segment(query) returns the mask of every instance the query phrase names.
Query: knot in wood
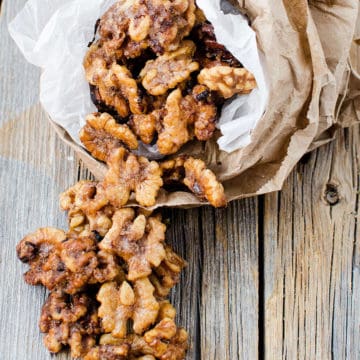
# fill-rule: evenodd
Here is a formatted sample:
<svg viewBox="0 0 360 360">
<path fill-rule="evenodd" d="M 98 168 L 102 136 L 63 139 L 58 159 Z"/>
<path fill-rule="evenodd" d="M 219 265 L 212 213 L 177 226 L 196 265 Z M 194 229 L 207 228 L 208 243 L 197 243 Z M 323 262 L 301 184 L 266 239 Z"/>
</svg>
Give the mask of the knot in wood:
<svg viewBox="0 0 360 360">
<path fill-rule="evenodd" d="M 333 206 L 339 203 L 340 199 L 339 195 L 338 188 L 336 185 L 329 183 L 326 186 L 325 191 L 324 198 L 327 203 L 331 206 Z"/>
</svg>

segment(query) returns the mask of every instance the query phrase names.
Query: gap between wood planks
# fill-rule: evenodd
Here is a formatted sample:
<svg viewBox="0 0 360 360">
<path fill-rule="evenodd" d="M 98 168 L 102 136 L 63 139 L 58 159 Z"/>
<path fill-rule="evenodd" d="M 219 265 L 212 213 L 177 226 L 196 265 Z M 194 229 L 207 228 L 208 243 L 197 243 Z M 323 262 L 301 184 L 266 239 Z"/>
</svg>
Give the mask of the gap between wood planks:
<svg viewBox="0 0 360 360">
<path fill-rule="evenodd" d="M 258 306 L 258 352 L 259 360 L 265 360 L 265 284 L 264 263 L 264 259 L 265 255 L 264 250 L 265 233 L 264 228 L 264 211 L 265 195 L 258 196 L 258 278 L 259 283 L 258 290 L 259 303 Z"/>
</svg>

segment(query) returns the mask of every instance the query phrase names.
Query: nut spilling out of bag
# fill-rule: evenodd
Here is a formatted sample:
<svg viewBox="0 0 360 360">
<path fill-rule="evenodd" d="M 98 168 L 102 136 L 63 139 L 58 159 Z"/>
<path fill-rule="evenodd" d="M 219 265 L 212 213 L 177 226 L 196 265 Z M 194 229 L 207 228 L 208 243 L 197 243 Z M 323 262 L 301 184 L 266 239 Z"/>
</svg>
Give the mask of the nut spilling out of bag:
<svg viewBox="0 0 360 360">
<path fill-rule="evenodd" d="M 168 191 L 182 187 L 189 190 L 201 200 L 206 200 L 216 207 L 226 206 L 225 191 L 212 172 L 208 170 L 202 160 L 177 154 L 188 141 L 207 141 L 213 137 L 221 108 L 226 100 L 238 94 L 246 94 L 256 87 L 255 78 L 225 47 L 217 42 L 213 28 L 193 0 L 165 1 L 153 0 L 137 1 L 118 1 L 101 17 L 96 27 L 96 36 L 84 59 L 86 78 L 90 85 L 92 98 L 99 111 L 88 116 L 79 136 L 83 144 L 93 157 L 108 164 L 111 170 L 107 174 L 104 182 L 106 195 L 112 204 L 119 206 L 126 205 L 132 192 L 139 206 L 155 206 L 157 193 L 164 183 Z M 132 153 L 140 144 L 154 147 L 164 160 L 158 163 Z"/>
<path fill-rule="evenodd" d="M 167 299 L 170 291 L 179 281 L 181 271 L 186 265 L 185 261 L 170 248 L 165 242 L 166 227 L 159 216 L 137 209 L 116 207 L 104 200 L 101 191 L 101 184 L 91 181 L 81 181 L 60 195 L 61 209 L 68 211 L 69 228 L 68 232 L 53 228 L 42 228 L 26 236 L 17 246 L 17 253 L 20 260 L 28 264 L 29 269 L 24 275 L 25 281 L 31 285 L 43 285 L 51 292 L 42 309 L 39 325 L 44 335 L 44 344 L 50 352 L 57 353 L 65 347 L 70 347 L 72 358 L 89 360 L 132 359 L 163 360 L 167 359 L 184 360 L 188 344 L 188 336 L 186 331 L 175 324 L 176 311 Z"/>
</svg>

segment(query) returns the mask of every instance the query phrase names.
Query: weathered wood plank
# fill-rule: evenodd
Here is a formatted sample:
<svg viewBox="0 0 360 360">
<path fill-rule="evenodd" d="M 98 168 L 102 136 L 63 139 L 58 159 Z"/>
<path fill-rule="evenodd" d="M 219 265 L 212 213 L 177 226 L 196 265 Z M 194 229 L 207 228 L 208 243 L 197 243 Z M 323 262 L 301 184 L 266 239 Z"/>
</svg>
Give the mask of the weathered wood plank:
<svg viewBox="0 0 360 360">
<path fill-rule="evenodd" d="M 15 245 L 23 236 L 41 226 L 58 226 L 64 228 L 66 224 L 65 215 L 60 212 L 58 205 L 58 194 L 67 187 L 77 178 L 78 167 L 71 151 L 63 146 L 46 123 L 46 118 L 37 105 L 19 117 L 9 121 L 0 128 L 0 179 L 1 187 L 0 212 L 1 233 L 0 262 L 0 285 L 1 291 L 0 316 L 5 325 L 0 328 L 0 357 L 5 360 L 30 359 L 49 359 L 50 355 L 43 348 L 40 334 L 37 325 L 41 306 L 44 301 L 45 293 L 44 289 L 31 287 L 22 282 L 22 274 L 26 268 L 16 259 Z M 58 358 L 67 359 L 66 355 Z"/>
<path fill-rule="evenodd" d="M 359 300 L 359 240 L 358 220 L 359 198 L 359 177 L 360 165 L 359 158 L 360 138 L 359 127 L 339 131 L 336 142 L 320 149 L 310 155 L 306 164 L 300 164 L 287 181 L 283 191 L 278 194 L 272 194 L 265 197 L 264 235 L 265 317 L 265 347 L 267 359 L 358 359 L 360 355 L 359 336 L 360 313 Z"/>
<path fill-rule="evenodd" d="M 7 28 L 8 24 L 25 4 L 26 0 L 3 0 L 1 5 L 0 20 L 1 47 L 0 56 L 0 124 L 19 115 L 30 107 L 38 103 L 39 89 L 39 78 L 40 70 L 35 68 L 26 61 L 10 37 Z"/>
<path fill-rule="evenodd" d="M 203 262 L 202 269 L 201 305 L 200 319 L 201 323 L 201 359 L 215 360 L 258 359 L 258 319 L 259 286 L 258 269 L 258 203 L 257 198 L 234 202 L 225 210 L 214 210 L 210 208 L 205 208 L 201 210 Z"/>
<path fill-rule="evenodd" d="M 40 71 L 26 62 L 8 35 L 7 24 L 24 5 L 26 0 L 4 0 L 2 4 L 0 16 L 0 34 L 2 50 L 0 52 L 0 185 L 1 190 L 0 201 L 0 222 L 1 226 L 0 239 L 0 315 L 3 325 L 0 330 L 0 358 L 4 360 L 33 359 L 42 360 L 51 358 L 42 344 L 42 338 L 37 325 L 41 307 L 46 297 L 44 289 L 27 286 L 22 280 L 22 274 L 26 268 L 16 259 L 15 247 L 17 242 L 27 233 L 41 226 L 50 225 L 62 227 L 66 226 L 65 215 L 61 214 L 58 207 L 58 194 L 76 180 L 78 173 L 78 165 L 73 153 L 57 139 L 38 103 L 38 87 Z M 62 354 L 58 359 L 68 359 L 68 355 Z"/>
<path fill-rule="evenodd" d="M 200 216 L 199 210 L 193 209 L 191 210 L 168 210 L 163 213 L 163 218 L 169 222 L 167 234 L 167 241 L 188 263 L 187 268 L 183 271 L 180 284 L 177 285 L 172 292 L 171 301 L 177 310 L 178 318 L 178 322 L 189 331 L 190 347 L 187 358 L 197 360 L 201 360 L 200 351 L 200 315 L 202 263 L 201 232 L 201 227 L 198 220 Z"/>
</svg>

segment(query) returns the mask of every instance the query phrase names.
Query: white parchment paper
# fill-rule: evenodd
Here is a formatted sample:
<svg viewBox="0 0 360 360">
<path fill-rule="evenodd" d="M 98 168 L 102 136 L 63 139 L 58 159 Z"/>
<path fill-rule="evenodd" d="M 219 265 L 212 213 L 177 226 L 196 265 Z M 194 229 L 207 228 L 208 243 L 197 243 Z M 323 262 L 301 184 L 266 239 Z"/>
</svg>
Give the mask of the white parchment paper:
<svg viewBox="0 0 360 360">
<path fill-rule="evenodd" d="M 78 136 L 80 128 L 84 125 L 86 115 L 97 110 L 91 101 L 89 89 L 82 64 L 87 48 L 88 43 L 93 39 L 95 22 L 117 0 L 29 0 L 23 9 L 9 25 L 9 32 L 28 61 L 33 64 L 42 68 L 42 74 L 40 82 L 40 101 L 52 119 L 64 128 L 76 142 L 80 143 Z M 224 105 L 218 127 L 222 134 L 218 141 L 220 149 L 229 152 L 239 149 L 249 144 L 251 140 L 251 132 L 264 112 L 268 97 L 268 91 L 265 80 L 265 71 L 260 60 L 260 56 L 256 42 L 256 36 L 243 15 L 230 13 L 224 14 L 221 10 L 221 0 L 197 0 L 197 4 L 204 12 L 207 18 L 214 26 L 217 39 L 223 45 L 250 71 L 254 74 L 258 85 L 250 94 L 238 96 Z M 154 149 L 148 149 L 154 156 Z"/>
</svg>

